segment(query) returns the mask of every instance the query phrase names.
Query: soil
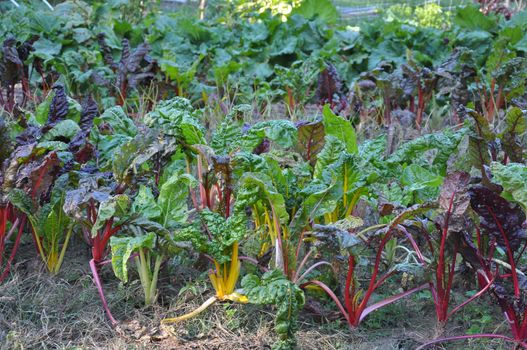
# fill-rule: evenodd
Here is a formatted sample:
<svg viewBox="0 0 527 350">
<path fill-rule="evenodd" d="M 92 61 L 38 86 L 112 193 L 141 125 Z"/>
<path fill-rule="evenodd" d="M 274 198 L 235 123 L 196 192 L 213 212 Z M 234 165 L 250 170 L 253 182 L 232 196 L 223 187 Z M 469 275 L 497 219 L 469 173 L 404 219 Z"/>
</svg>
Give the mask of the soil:
<svg viewBox="0 0 527 350">
<path fill-rule="evenodd" d="M 162 272 L 159 283 L 160 290 L 158 304 L 146 308 L 142 306 L 141 288 L 135 275 L 131 272 L 130 281 L 127 285 L 120 284 L 113 275 L 109 264 L 103 270 L 101 275 L 109 305 L 116 318 L 121 321 L 117 329 L 112 329 L 106 319 L 88 267 L 89 251 L 83 243 L 73 240 L 61 271 L 58 276 L 52 276 L 46 271 L 31 242 L 27 242 L 21 247 L 10 276 L 0 287 L 0 350 L 29 349 L 162 349 L 251 350 L 270 349 L 275 340 L 273 329 L 273 310 L 250 305 L 216 304 L 197 318 L 172 326 L 160 326 L 160 319 L 183 314 L 195 308 L 210 296 L 211 292 L 204 274 L 195 282 L 190 276 L 200 276 L 199 272 L 179 269 L 176 262 L 172 262 Z M 408 299 L 393 307 L 373 313 L 359 330 L 350 330 L 338 319 L 329 301 L 321 309 L 330 310 L 327 314 L 314 316 L 310 307 L 300 317 L 300 328 L 297 334 L 298 348 L 304 350 L 336 349 L 363 350 L 414 349 L 431 338 L 436 330 L 433 309 L 422 306 L 429 302 Z M 452 343 L 435 349 L 509 349 L 497 341 Z M 454 322 L 453 326 L 445 331 L 446 334 L 463 334 L 469 325 Z M 506 332 L 506 325 L 498 324 L 491 331 Z"/>
</svg>

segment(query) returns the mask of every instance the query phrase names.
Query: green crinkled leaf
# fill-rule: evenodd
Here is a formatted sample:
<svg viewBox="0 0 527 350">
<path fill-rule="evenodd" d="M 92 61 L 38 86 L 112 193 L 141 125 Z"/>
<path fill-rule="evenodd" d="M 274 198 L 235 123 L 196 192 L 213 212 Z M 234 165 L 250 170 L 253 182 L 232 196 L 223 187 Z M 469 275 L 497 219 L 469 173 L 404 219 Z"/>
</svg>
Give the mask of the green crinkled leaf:
<svg viewBox="0 0 527 350">
<path fill-rule="evenodd" d="M 343 142 L 346 148 L 347 152 L 352 154 L 357 153 L 358 149 L 356 135 L 355 131 L 353 127 L 349 121 L 341 117 L 334 114 L 328 105 L 324 105 L 322 113 L 323 113 L 323 122 L 326 135 L 332 136 Z"/>
<path fill-rule="evenodd" d="M 41 38 L 32 46 L 36 49 L 31 54 L 45 61 L 51 60 L 60 54 L 62 46 L 60 42 L 56 42 L 49 40 L 45 38 Z"/>
<path fill-rule="evenodd" d="M 268 165 L 265 158 L 259 155 L 249 152 L 241 151 L 235 153 L 235 155 L 231 158 L 231 162 L 233 170 L 233 178 L 237 179 L 241 178 L 245 173 L 252 172 L 261 172 L 265 173 L 268 168 Z"/>
<path fill-rule="evenodd" d="M 188 145 L 201 144 L 205 143 L 204 135 L 205 131 L 199 120 L 199 116 L 198 111 L 194 110 L 189 100 L 180 97 L 176 97 L 169 100 L 159 102 L 154 110 L 147 114 L 144 119 L 145 124 L 151 127 L 159 128 L 166 135 L 174 136 Z"/>
<path fill-rule="evenodd" d="M 295 342 L 295 332 L 298 330 L 297 317 L 305 302 L 305 297 L 303 291 L 295 284 L 286 278 L 280 270 L 267 271 L 260 279 L 255 275 L 246 275 L 242 280 L 241 284 L 244 291 L 248 298 L 250 303 L 262 305 L 276 305 L 275 330 L 281 339 L 272 347 L 275 349 L 287 349 L 294 348 Z"/>
<path fill-rule="evenodd" d="M 235 213 L 226 219 L 222 215 L 213 212 L 207 209 L 201 211 L 199 216 L 200 220 L 182 229 L 175 230 L 174 241 L 184 242 L 183 241 L 191 242 L 195 249 L 201 252 L 209 255 L 220 264 L 226 263 L 231 260 L 232 248 L 233 244 L 240 241 L 247 233 L 247 219 L 245 213 Z M 208 234 L 212 236 L 212 240 L 208 238 Z"/>
<path fill-rule="evenodd" d="M 188 204 L 187 200 L 189 191 L 189 188 L 194 188 L 198 186 L 198 182 L 195 178 L 188 174 L 173 174 L 160 186 L 160 192 L 157 203 L 160 210 L 159 223 L 161 224 L 166 228 L 172 228 L 179 224 L 184 223 L 188 217 Z"/>
<path fill-rule="evenodd" d="M 239 148 L 242 138 L 242 126 L 240 122 L 231 118 L 227 118 L 217 127 L 212 136 L 211 143 L 211 147 L 217 155 L 226 155 L 235 150 Z"/>
<path fill-rule="evenodd" d="M 313 19 L 318 18 L 322 20 L 327 23 L 332 24 L 336 23 L 340 17 L 339 13 L 332 1 L 328 0 L 303 0 L 301 5 L 293 10 L 293 14 L 297 14 L 302 16 L 308 19 Z"/>
<path fill-rule="evenodd" d="M 9 192 L 8 197 L 8 201 L 19 210 L 28 216 L 33 214 L 36 210 L 35 206 L 31 199 L 23 190 L 19 189 L 14 189 Z"/>
<path fill-rule="evenodd" d="M 297 141 L 297 130 L 295 126 L 291 121 L 285 120 L 272 120 L 260 122 L 252 126 L 243 137 L 241 145 L 243 150 L 251 152 L 266 138 L 267 138 L 284 148 L 289 148 L 294 146 Z"/>
<path fill-rule="evenodd" d="M 500 185 L 504 188 L 504 192 L 500 195 L 508 200 L 516 202 L 522 205 L 523 209 L 527 212 L 527 168 L 524 164 L 516 163 L 508 163 L 506 166 L 498 162 L 491 162 L 492 181 Z"/>
<path fill-rule="evenodd" d="M 446 175 L 447 163 L 450 158 L 455 152 L 461 140 L 467 132 L 466 128 L 455 132 L 448 130 L 438 133 L 428 134 L 413 140 L 405 143 L 396 150 L 387 160 L 388 165 L 392 166 L 396 164 L 411 164 L 428 165 L 430 170 L 442 176 Z M 424 155 L 430 151 L 436 152 L 432 159 L 427 159 Z"/>
<path fill-rule="evenodd" d="M 122 218 L 128 213 L 129 201 L 129 196 L 122 194 L 111 197 L 104 201 L 100 203 L 97 215 L 97 219 L 92 228 L 91 229 L 91 233 L 93 237 L 97 235 L 99 230 L 105 225 L 106 221 L 114 217 L 118 218 Z"/>
<path fill-rule="evenodd" d="M 117 106 L 106 110 L 102 115 L 94 119 L 94 126 L 90 135 L 92 141 L 97 147 L 99 151 L 99 166 L 104 170 L 108 170 L 109 166 L 112 162 L 115 151 L 134 138 L 138 132 L 137 128 L 133 122 L 124 112 L 121 106 Z"/>
<path fill-rule="evenodd" d="M 236 211 L 243 213 L 245 208 L 254 204 L 259 201 L 263 201 L 264 205 L 268 205 L 275 210 L 274 211 L 282 223 L 287 223 L 289 218 L 285 205 L 285 201 L 283 195 L 277 191 L 270 176 L 260 173 L 245 173 L 240 180 L 238 192 L 236 199 Z"/>
<path fill-rule="evenodd" d="M 42 136 L 41 141 L 52 141 L 58 138 L 63 139 L 72 139 L 80 130 L 80 128 L 76 122 L 72 120 L 68 119 L 61 121 L 54 126 L 47 133 Z"/>
<path fill-rule="evenodd" d="M 339 158 L 342 153 L 346 151 L 345 144 L 340 140 L 335 137 L 330 135 L 325 135 L 325 142 L 324 146 L 318 155 L 313 177 L 319 179 L 321 178 L 324 170 L 330 165 L 336 162 Z"/>
<path fill-rule="evenodd" d="M 404 169 L 400 180 L 407 190 L 413 192 L 418 192 L 421 202 L 432 201 L 436 199 L 439 193 L 439 189 L 443 181 L 443 177 L 432 172 L 416 164 L 411 164 Z"/>
<path fill-rule="evenodd" d="M 141 133 L 136 135 L 134 138 L 123 144 L 113 153 L 112 169 L 114 176 L 118 183 L 124 183 L 129 184 L 132 180 L 133 176 L 137 173 L 142 164 L 148 161 L 155 155 L 171 147 L 170 143 L 164 143 L 159 141 L 154 133 L 150 132 L 145 134 Z"/>
<path fill-rule="evenodd" d="M 151 189 L 145 186 L 141 186 L 135 198 L 131 208 L 133 212 L 139 213 L 143 216 L 148 219 L 155 219 L 161 217 L 161 210 L 157 203 L 156 199 L 153 194 Z"/>
<path fill-rule="evenodd" d="M 482 30 L 490 32 L 497 30 L 497 22 L 493 15 L 485 16 L 480 10 L 479 6 L 473 5 L 468 5 L 463 7 L 458 8 L 454 17 L 453 20 L 454 23 L 463 28 L 474 30 Z"/>
<path fill-rule="evenodd" d="M 290 54 L 294 53 L 298 45 L 298 39 L 296 36 L 292 36 L 284 30 L 276 32 L 278 33 L 274 36 L 270 46 L 269 47 L 269 56 L 273 57 Z"/>
<path fill-rule="evenodd" d="M 137 237 L 120 237 L 112 236 L 110 239 L 110 243 L 112 254 L 112 267 L 116 277 L 125 283 L 128 281 L 128 275 L 127 264 L 129 259 L 133 252 L 137 251 L 140 249 L 146 249 L 151 250 L 154 246 L 156 235 L 153 233 L 147 233 L 149 234 Z"/>
<path fill-rule="evenodd" d="M 100 126 L 104 123 L 110 126 L 114 134 L 119 134 L 126 135 L 132 137 L 136 135 L 138 131 L 132 119 L 128 117 L 121 106 L 115 106 L 104 111 L 100 116 L 95 118 L 94 121 L 95 126 Z"/>
<path fill-rule="evenodd" d="M 523 147 L 520 141 L 521 136 L 523 136 L 527 129 L 527 116 L 519 107 L 514 107 L 508 110 L 505 118 L 506 126 L 504 131 L 499 135 L 503 148 L 512 162 L 523 162 Z"/>
<path fill-rule="evenodd" d="M 75 28 L 72 30 L 73 34 L 73 39 L 78 43 L 83 43 L 89 40 L 92 36 L 92 34 L 88 29 L 84 28 Z"/>
<path fill-rule="evenodd" d="M 309 222 L 326 214 L 334 211 L 340 198 L 337 192 L 333 191 L 332 190 L 336 183 L 326 184 L 319 181 L 314 181 L 300 191 L 300 194 L 304 199 L 300 208 L 294 218 L 294 225 L 298 227 L 303 227 Z"/>
</svg>

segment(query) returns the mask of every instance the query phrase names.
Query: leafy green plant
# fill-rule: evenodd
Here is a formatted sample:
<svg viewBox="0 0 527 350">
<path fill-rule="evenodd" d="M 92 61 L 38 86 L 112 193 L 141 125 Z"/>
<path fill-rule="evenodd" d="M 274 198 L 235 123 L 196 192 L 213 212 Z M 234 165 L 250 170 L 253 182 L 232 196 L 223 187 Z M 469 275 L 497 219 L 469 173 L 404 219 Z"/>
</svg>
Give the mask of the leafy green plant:
<svg viewBox="0 0 527 350">
<path fill-rule="evenodd" d="M 463 229 L 465 225 L 465 215 L 469 209 L 470 197 L 468 190 L 470 174 L 462 172 L 454 172 L 445 178 L 438 201 L 439 205 L 437 213 L 436 224 L 439 234 L 435 237 L 428 232 L 425 224 L 416 224 L 420 228 L 417 233 L 425 238 L 425 243 L 433 257 L 429 260 L 425 257 L 415 239 L 403 228 L 403 230 L 412 243 L 412 247 L 416 251 L 419 262 L 424 268 L 430 268 L 434 270 L 429 286 L 434 304 L 438 323 L 436 334 L 441 335 L 445 325 L 452 316 L 462 308 L 487 292 L 492 284 L 492 282 L 484 286 L 470 297 L 458 305 L 450 309 L 450 305 L 453 292 L 453 284 L 457 267 L 457 255 L 464 249 L 458 239 L 459 236 L 464 234 Z"/>
<path fill-rule="evenodd" d="M 267 272 L 260 278 L 254 275 L 246 275 L 242 281 L 242 287 L 247 296 L 250 303 L 265 305 L 276 305 L 275 329 L 279 336 L 279 341 L 273 345 L 273 349 L 290 349 L 295 347 L 296 343 L 294 335 L 298 328 L 297 321 L 297 317 L 305 302 L 303 292 L 297 285 L 292 282 L 279 270 L 273 270 Z"/>
<path fill-rule="evenodd" d="M 155 302 L 157 295 L 157 286 L 159 271 L 163 258 L 163 254 L 156 254 L 154 249 L 155 241 L 155 234 L 151 233 L 146 235 L 137 237 L 116 237 L 114 236 L 110 238 L 110 244 L 112 251 L 112 265 L 115 275 L 125 283 L 128 281 L 127 262 L 134 252 L 135 253 L 134 260 L 140 279 L 144 294 L 145 305 L 150 305 Z"/>
<path fill-rule="evenodd" d="M 119 63 L 114 62 L 113 58 L 110 53 L 103 56 L 106 64 L 113 70 L 116 75 L 114 84 L 105 81 L 103 77 L 98 76 L 96 80 L 104 83 L 108 88 L 117 87 L 115 94 L 117 98 L 117 105 L 123 106 L 127 97 L 129 88 L 135 88 L 143 80 L 154 77 L 153 71 L 155 67 L 155 62 L 148 55 L 150 48 L 148 44 L 144 43 L 140 45 L 135 49 L 131 50 L 129 41 L 125 38 L 122 42 L 122 53 Z M 98 38 L 102 50 L 106 53 L 111 51 L 105 40 L 105 36 L 102 32 Z"/>
<path fill-rule="evenodd" d="M 367 289 L 362 289 L 359 283 L 358 274 L 358 269 L 360 261 L 359 249 L 362 244 L 361 233 L 368 230 L 364 230 L 356 235 L 345 230 L 334 229 L 329 231 L 330 235 L 327 235 L 328 231 L 323 229 L 321 233 L 327 233 L 315 235 L 319 240 L 330 242 L 337 241 L 336 245 L 341 249 L 348 251 L 348 265 L 343 294 L 344 294 L 344 303 L 341 302 L 336 294 L 324 283 L 320 281 L 313 280 L 302 284 L 300 288 L 305 288 L 311 285 L 317 286 L 323 290 L 335 303 L 350 327 L 358 327 L 365 317 L 370 313 L 414 293 L 427 288 L 427 283 L 395 295 L 386 298 L 380 301 L 370 304 L 370 300 L 373 294 L 379 287 L 400 270 L 407 270 L 407 264 L 390 266 L 387 270 L 381 273 L 381 262 L 384 250 L 388 243 L 393 237 L 393 232 L 401 222 L 428 208 L 424 207 L 421 208 L 417 207 L 406 211 L 400 214 L 387 225 L 380 225 L 385 227 L 385 231 L 381 233 L 380 242 L 375 249 L 375 254 L 374 263 L 368 285 Z M 375 226 L 369 229 L 376 229 L 380 227 Z"/>
<path fill-rule="evenodd" d="M 175 238 L 180 241 L 190 241 L 200 252 L 208 254 L 214 265 L 214 270 L 209 271 L 209 276 L 211 283 L 215 290 L 215 295 L 204 302 L 200 307 L 188 314 L 174 318 L 166 318 L 161 323 L 170 323 L 183 321 L 195 316 L 204 311 L 210 306 L 218 301 L 231 301 L 243 303 L 247 303 L 248 300 L 246 296 L 235 291 L 236 284 L 238 280 L 241 266 L 239 259 L 239 241 L 246 235 L 246 220 L 242 214 L 235 214 L 227 218 L 224 217 L 207 209 L 200 211 L 200 222 L 194 224 L 176 233 Z M 201 225 L 207 233 L 202 233 Z"/>
<path fill-rule="evenodd" d="M 9 199 L 12 205 L 25 214 L 31 224 L 33 235 L 37 246 L 37 250 L 39 254 L 50 273 L 54 274 L 58 274 L 64 260 L 66 250 L 73 231 L 74 225 L 71 219 L 64 213 L 63 208 L 66 188 L 67 176 L 64 176 L 56 181 L 55 186 L 51 194 L 51 200 L 47 203 L 35 210 L 35 204 L 27 194 L 23 191 L 15 188 L 9 195 Z"/>
</svg>

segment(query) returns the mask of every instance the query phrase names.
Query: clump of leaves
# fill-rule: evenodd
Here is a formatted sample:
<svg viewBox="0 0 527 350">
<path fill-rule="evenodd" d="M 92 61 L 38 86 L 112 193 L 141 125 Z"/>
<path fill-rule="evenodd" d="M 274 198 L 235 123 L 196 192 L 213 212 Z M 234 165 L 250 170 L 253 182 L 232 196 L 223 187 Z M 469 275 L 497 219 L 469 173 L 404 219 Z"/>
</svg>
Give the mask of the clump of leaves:
<svg viewBox="0 0 527 350">
<path fill-rule="evenodd" d="M 200 221 L 192 224 L 186 228 L 176 232 L 175 240 L 180 241 L 190 241 L 197 250 L 210 256 L 214 264 L 214 270 L 209 271 L 209 277 L 215 290 L 216 294 L 203 303 L 199 308 L 185 315 L 174 318 L 163 319 L 162 323 L 171 323 L 183 321 L 193 317 L 204 311 L 211 305 L 218 301 L 231 301 L 243 303 L 248 303 L 247 297 L 235 291 L 235 288 L 239 277 L 241 265 L 239 259 L 239 242 L 246 234 L 247 223 L 244 213 L 239 213 L 226 218 L 219 214 L 213 212 L 208 209 L 204 209 L 200 214 Z"/>
<path fill-rule="evenodd" d="M 115 274 L 119 279 L 125 283 L 128 281 L 127 264 L 133 253 L 135 253 L 134 259 L 143 289 L 145 305 L 150 305 L 154 303 L 157 297 L 157 284 L 159 272 L 164 255 L 156 253 L 158 247 L 156 247 L 156 237 L 155 233 L 150 233 L 136 237 L 118 237 L 112 236 L 110 242 L 112 253 L 112 266 Z"/>
<path fill-rule="evenodd" d="M 296 284 L 292 282 L 279 270 L 272 270 L 267 272 L 260 278 L 255 275 L 246 275 L 242 281 L 242 287 L 250 302 L 251 303 L 262 305 L 276 305 L 275 330 L 279 336 L 279 341 L 273 345 L 273 349 L 289 349 L 294 348 L 296 344 L 295 333 L 298 328 L 297 320 L 299 312 L 303 307 L 305 302 L 304 293 Z"/>
<path fill-rule="evenodd" d="M 73 232 L 74 223 L 64 212 L 63 207 L 65 199 L 65 193 L 69 179 L 67 173 L 60 178 L 56 180 L 48 202 L 39 207 L 25 192 L 19 189 L 15 189 L 9 194 L 9 199 L 13 206 L 25 214 L 31 224 L 32 233 L 36 243 L 39 254 L 50 273 L 56 275 L 59 271 L 62 265 L 69 241 Z"/>
<path fill-rule="evenodd" d="M 319 75 L 317 87 L 315 95 L 320 105 L 324 105 L 329 104 L 331 109 L 339 111 L 345 109 L 347 105 L 347 101 L 343 89 L 343 85 L 335 66 L 329 63 Z"/>
<path fill-rule="evenodd" d="M 479 184 L 469 188 L 470 207 L 476 215 L 477 219 L 475 230 L 475 237 L 469 232 L 460 232 L 455 236 L 456 247 L 464 259 L 475 272 L 481 290 L 451 312 L 465 305 L 471 300 L 487 291 L 494 296 L 503 312 L 512 332 L 512 337 L 498 334 L 477 334 L 436 339 L 418 348 L 422 349 L 436 343 L 469 338 L 499 338 L 526 348 L 527 332 L 527 318 L 526 295 L 524 291 L 524 283 L 525 277 L 518 267 L 522 255 L 527 244 L 527 234 L 523 226 L 525 219 L 525 214 L 519 205 L 513 204 L 495 192 L 495 188 Z M 466 198 L 460 207 L 453 208 L 452 214 L 460 214 L 459 209 L 466 210 Z M 466 227 L 466 221 L 461 221 L 455 227 Z M 500 255 L 504 255 L 505 261 L 500 260 Z"/>
<path fill-rule="evenodd" d="M 0 59 L 0 85 L 3 89 L 0 89 L 0 104 L 7 112 L 12 112 L 16 104 L 23 106 L 30 95 L 29 86 L 29 68 L 26 62 L 30 54 L 34 49 L 33 44 L 37 41 L 39 37 L 35 36 L 23 42 L 17 41 L 13 36 L 9 36 L 3 42 L 1 51 L 2 55 Z M 16 101 L 15 90 L 16 83 L 22 83 L 23 97 L 22 101 Z"/>
<path fill-rule="evenodd" d="M 348 232 L 347 225 L 342 229 L 327 227 L 320 227 L 316 229 L 321 233 L 315 233 L 315 238 L 326 244 L 331 243 L 330 247 L 339 247 L 341 251 L 347 253 L 347 270 L 343 292 L 344 296 L 343 304 L 338 296 L 325 283 L 314 280 L 304 283 L 301 287 L 317 286 L 323 290 L 335 303 L 350 327 L 358 327 L 365 317 L 370 313 L 416 292 L 427 288 L 427 283 L 386 298 L 373 304 L 369 304 L 373 294 L 383 283 L 398 272 L 412 270 L 408 263 L 404 263 L 392 265 L 388 264 L 388 268 L 383 271 L 382 266 L 383 253 L 392 240 L 395 230 L 405 220 L 425 211 L 429 207 L 417 207 L 408 209 L 397 216 L 387 225 L 380 225 L 385 228 L 380 232 L 380 242 L 375 248 L 374 266 L 368 278 L 369 282 L 367 288 L 362 289 L 358 275 L 361 262 L 361 248 L 365 243 L 364 238 L 351 232 Z M 379 228 L 375 225 L 372 229 Z"/>
<path fill-rule="evenodd" d="M 128 95 L 128 90 L 137 88 L 139 84 L 146 80 L 151 79 L 155 76 L 155 72 L 157 68 L 156 61 L 149 56 L 150 47 L 147 43 L 143 43 L 133 50 L 131 48 L 128 39 L 124 38 L 122 41 L 122 48 L 120 60 L 117 62 L 114 61 L 110 48 L 106 42 L 104 33 L 98 34 L 98 40 L 102 53 L 104 61 L 112 70 L 115 74 L 115 80 L 111 82 L 94 72 L 93 79 L 96 83 L 101 83 L 112 91 L 117 98 L 117 104 L 123 106 Z"/>
</svg>

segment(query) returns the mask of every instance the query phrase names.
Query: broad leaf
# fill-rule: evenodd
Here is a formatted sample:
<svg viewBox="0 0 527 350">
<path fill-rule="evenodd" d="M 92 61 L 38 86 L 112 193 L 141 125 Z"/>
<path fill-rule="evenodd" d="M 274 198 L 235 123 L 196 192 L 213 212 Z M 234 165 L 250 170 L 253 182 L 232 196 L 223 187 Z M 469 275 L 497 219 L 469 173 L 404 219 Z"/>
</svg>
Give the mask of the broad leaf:
<svg viewBox="0 0 527 350">
<path fill-rule="evenodd" d="M 513 252 L 520 247 L 523 241 L 527 239 L 527 234 L 523 227 L 526 217 L 521 207 L 510 202 L 486 187 L 479 185 L 470 189 L 471 204 L 472 208 L 480 217 L 480 225 L 484 233 L 493 237 L 500 246 L 505 248 L 509 245 Z"/>
<path fill-rule="evenodd" d="M 503 187 L 504 191 L 501 195 L 506 199 L 520 204 L 527 213 L 527 168 L 524 164 L 514 163 L 509 163 L 506 165 L 496 162 L 492 162 L 491 167 L 491 172 L 493 176 L 492 180 Z"/>
<path fill-rule="evenodd" d="M 154 247 L 155 237 L 155 233 L 150 233 L 146 235 L 137 237 L 120 237 L 112 236 L 110 239 L 110 243 L 112 254 L 112 267 L 115 274 L 119 279 L 125 283 L 128 281 L 128 273 L 127 264 L 129 259 L 132 254 L 140 249 L 145 249 L 150 250 Z"/>
<path fill-rule="evenodd" d="M 355 131 L 353 127 L 349 121 L 341 117 L 334 114 L 330 108 L 328 104 L 323 107 L 323 122 L 326 135 L 329 135 L 334 137 L 341 141 L 345 145 L 347 153 L 356 153 L 358 150 L 357 141 Z"/>
<path fill-rule="evenodd" d="M 279 336 L 279 343 L 274 345 L 273 349 L 290 349 L 296 344 L 295 333 L 298 328 L 297 321 L 298 315 L 305 302 L 305 297 L 303 291 L 295 284 L 287 279 L 280 270 L 273 270 L 265 273 L 260 279 L 254 275 L 246 275 L 241 282 L 244 292 L 249 299 L 250 303 L 262 305 L 274 305 L 277 307 L 275 321 L 275 330 Z"/>
</svg>

